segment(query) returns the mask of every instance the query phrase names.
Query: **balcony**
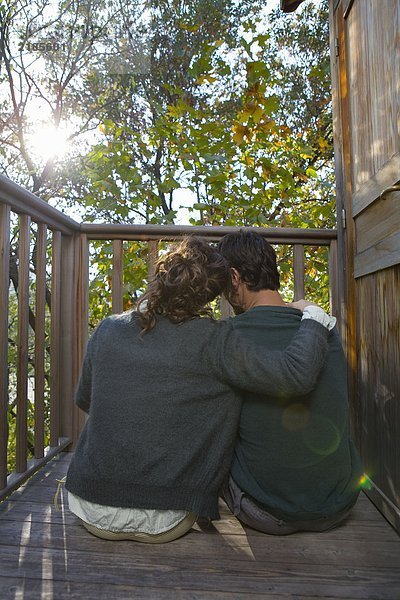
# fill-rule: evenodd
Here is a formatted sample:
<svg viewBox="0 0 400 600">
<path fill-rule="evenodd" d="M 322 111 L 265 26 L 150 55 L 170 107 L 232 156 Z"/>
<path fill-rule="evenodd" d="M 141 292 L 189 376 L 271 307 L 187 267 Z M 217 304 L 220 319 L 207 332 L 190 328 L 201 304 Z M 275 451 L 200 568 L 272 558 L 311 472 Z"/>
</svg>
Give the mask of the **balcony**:
<svg viewBox="0 0 400 600">
<path fill-rule="evenodd" d="M 184 599 L 295 598 L 379 598 L 391 600 L 400 596 L 400 545 L 398 536 L 363 493 L 360 497 L 353 516 L 345 526 L 323 534 L 298 534 L 283 538 L 264 535 L 244 527 L 222 506 L 222 520 L 211 524 L 199 521 L 194 531 L 165 547 L 125 542 L 108 542 L 94 538 L 82 528 L 68 509 L 61 491 L 59 512 L 52 504 L 58 481 L 66 471 L 85 416 L 74 406 L 73 398 L 89 330 L 90 244 L 95 240 L 107 241 L 112 248 L 110 284 L 112 313 L 123 310 L 123 264 L 131 241 L 146 244 L 147 278 L 152 275 L 160 243 L 194 232 L 214 242 L 237 228 L 139 225 L 79 224 L 5 178 L 0 176 L 0 500 L 1 598 L 180 598 Z M 334 314 L 339 304 L 336 230 L 280 229 L 258 229 L 270 242 L 290 249 L 295 298 L 303 297 L 305 288 L 305 248 L 325 246 L 329 253 L 329 299 Z M 9 303 L 13 299 L 17 302 L 16 383 L 15 397 L 16 427 L 15 470 L 8 469 L 9 353 Z M 18 221 L 18 256 L 10 255 L 10 230 Z M 14 269 L 18 292 L 15 299 L 10 292 L 10 264 Z M 35 285 L 33 297 L 30 282 L 32 246 L 34 250 Z M 34 397 L 28 395 L 28 380 L 34 376 Z M 227 307 L 221 303 L 221 315 L 227 314 Z"/>
</svg>

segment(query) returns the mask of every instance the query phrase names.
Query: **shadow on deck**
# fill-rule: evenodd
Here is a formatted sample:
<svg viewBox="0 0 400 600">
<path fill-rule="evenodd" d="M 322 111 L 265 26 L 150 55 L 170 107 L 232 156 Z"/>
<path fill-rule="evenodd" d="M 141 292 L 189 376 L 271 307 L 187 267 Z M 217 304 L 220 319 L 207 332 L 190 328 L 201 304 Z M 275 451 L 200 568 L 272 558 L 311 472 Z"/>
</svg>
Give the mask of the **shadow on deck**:
<svg viewBox="0 0 400 600">
<path fill-rule="evenodd" d="M 71 454 L 62 454 L 51 462 L 4 502 L 0 506 L 0 596 L 1 600 L 52 599 L 145 599 L 170 600 L 267 598 L 272 600 L 285 598 L 368 599 L 396 600 L 400 598 L 400 538 L 365 496 L 361 495 L 352 516 L 344 526 L 323 534 L 306 533 L 283 537 L 268 536 L 241 526 L 223 505 L 221 515 L 223 519 L 206 528 L 197 527 L 184 537 L 166 545 L 141 544 L 127 541 L 115 542 L 103 541 L 90 535 L 67 508 L 65 489 L 60 497 L 60 510 L 56 513 L 53 503 L 57 480 L 66 474 Z"/>
</svg>

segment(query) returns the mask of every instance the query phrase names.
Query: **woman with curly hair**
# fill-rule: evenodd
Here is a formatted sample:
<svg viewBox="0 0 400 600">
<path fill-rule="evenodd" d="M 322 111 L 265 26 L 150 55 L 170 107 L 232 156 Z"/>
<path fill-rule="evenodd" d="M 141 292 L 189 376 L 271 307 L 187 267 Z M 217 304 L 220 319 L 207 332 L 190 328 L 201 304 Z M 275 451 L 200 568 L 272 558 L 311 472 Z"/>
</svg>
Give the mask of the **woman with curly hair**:
<svg viewBox="0 0 400 600">
<path fill-rule="evenodd" d="M 109 317 L 100 323 L 88 344 L 76 397 L 76 404 L 89 414 L 69 469 L 66 484 L 69 494 L 69 506 L 92 534 L 107 539 L 129 539 L 152 543 L 166 542 L 178 538 L 190 529 L 198 516 L 218 520 L 218 494 L 228 475 L 241 406 L 240 389 L 285 396 L 304 394 L 313 388 L 326 354 L 328 330 L 316 321 L 305 319 L 290 346 L 284 352 L 267 352 L 245 342 L 234 330 L 230 321 L 214 321 L 208 304 L 228 286 L 229 270 L 223 257 L 201 238 L 189 237 L 158 261 L 155 277 L 139 302 L 137 310 Z"/>
</svg>

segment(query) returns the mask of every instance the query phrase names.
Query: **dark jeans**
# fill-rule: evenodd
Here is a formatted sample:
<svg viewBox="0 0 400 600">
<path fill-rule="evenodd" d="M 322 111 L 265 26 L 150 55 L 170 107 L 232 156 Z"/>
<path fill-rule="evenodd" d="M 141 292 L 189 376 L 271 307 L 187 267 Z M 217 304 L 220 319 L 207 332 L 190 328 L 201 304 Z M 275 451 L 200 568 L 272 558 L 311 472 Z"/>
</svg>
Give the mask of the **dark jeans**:
<svg viewBox="0 0 400 600">
<path fill-rule="evenodd" d="M 338 526 L 349 514 L 354 503 L 338 513 L 324 517 L 307 521 L 284 521 L 272 515 L 248 495 L 240 489 L 231 476 L 228 483 L 223 491 L 222 496 L 232 513 L 244 524 L 252 528 L 267 534 L 280 535 L 287 535 L 298 532 L 303 531 L 323 532 Z"/>
</svg>

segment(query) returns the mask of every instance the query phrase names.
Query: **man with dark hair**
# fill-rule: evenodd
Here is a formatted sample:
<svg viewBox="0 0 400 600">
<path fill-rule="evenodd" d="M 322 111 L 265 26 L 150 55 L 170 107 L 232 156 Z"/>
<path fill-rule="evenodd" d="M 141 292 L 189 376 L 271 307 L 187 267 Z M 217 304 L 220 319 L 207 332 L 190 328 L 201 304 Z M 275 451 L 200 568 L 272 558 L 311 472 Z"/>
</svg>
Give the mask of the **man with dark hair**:
<svg viewBox="0 0 400 600">
<path fill-rule="evenodd" d="M 328 355 L 315 389 L 307 395 L 292 399 L 267 395 L 245 394 L 230 478 L 223 495 L 230 509 L 243 523 L 266 533 L 284 535 L 300 531 L 324 531 L 336 526 L 347 517 L 358 496 L 362 471 L 358 455 L 349 436 L 346 364 L 338 333 L 334 327 L 336 320 L 331 317 Z M 229 264 L 231 271 L 231 283 L 226 295 L 237 316 L 232 320 L 234 326 L 250 339 L 271 349 L 280 350 L 286 346 L 298 329 L 303 313 L 284 302 L 278 290 L 280 286 L 275 251 L 261 234 L 242 230 L 238 233 L 226 235 L 219 244 L 219 250 Z M 306 309 L 312 314 L 313 306 Z"/>
</svg>

